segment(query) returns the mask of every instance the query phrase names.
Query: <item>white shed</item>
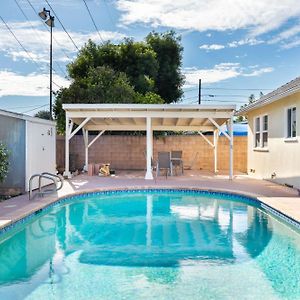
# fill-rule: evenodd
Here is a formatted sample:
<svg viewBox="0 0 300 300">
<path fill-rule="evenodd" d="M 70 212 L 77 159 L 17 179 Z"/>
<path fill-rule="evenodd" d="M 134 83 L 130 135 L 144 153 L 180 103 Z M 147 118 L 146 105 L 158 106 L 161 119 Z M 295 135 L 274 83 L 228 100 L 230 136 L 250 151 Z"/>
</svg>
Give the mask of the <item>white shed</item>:
<svg viewBox="0 0 300 300">
<path fill-rule="evenodd" d="M 37 173 L 45 172 L 56 173 L 56 129 L 55 122 L 16 113 L 0 110 L 0 141 L 5 144 L 10 152 L 10 162 L 9 173 L 4 182 L 0 184 L 0 194 L 16 194 L 28 191 L 28 183 L 31 176 Z M 32 187 L 37 188 L 36 182 Z"/>
</svg>

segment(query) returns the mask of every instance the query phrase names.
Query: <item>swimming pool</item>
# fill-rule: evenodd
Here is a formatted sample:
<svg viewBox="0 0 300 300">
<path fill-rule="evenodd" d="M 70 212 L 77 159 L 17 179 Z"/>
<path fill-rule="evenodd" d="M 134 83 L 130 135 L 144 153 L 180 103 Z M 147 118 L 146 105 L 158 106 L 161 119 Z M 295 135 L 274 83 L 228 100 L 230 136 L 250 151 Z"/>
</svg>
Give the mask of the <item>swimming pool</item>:
<svg viewBox="0 0 300 300">
<path fill-rule="evenodd" d="M 259 202 L 243 197 L 218 193 L 190 191 L 152 190 L 99 193 L 76 196 L 64 200 L 0 235 L 0 299 L 182 299 L 300 299 L 300 237 L 299 232 L 268 214 L 261 208 Z"/>
</svg>

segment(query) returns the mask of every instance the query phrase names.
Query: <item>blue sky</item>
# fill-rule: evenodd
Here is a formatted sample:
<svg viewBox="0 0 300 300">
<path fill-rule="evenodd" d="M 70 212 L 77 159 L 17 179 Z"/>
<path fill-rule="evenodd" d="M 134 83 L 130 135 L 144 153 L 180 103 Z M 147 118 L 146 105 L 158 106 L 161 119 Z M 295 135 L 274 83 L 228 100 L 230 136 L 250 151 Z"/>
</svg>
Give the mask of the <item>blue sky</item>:
<svg viewBox="0 0 300 300">
<path fill-rule="evenodd" d="M 264 94 L 299 76 L 300 62 L 300 0 L 294 0 L 183 0 L 179 1 L 169 0 L 154 0 L 150 1 L 134 0 L 86 0 L 103 40 L 120 41 L 125 37 L 132 37 L 137 40 L 141 40 L 152 30 L 162 32 L 172 29 L 182 36 L 182 42 L 184 49 L 182 70 L 186 77 L 185 90 L 183 103 L 197 103 L 197 89 L 198 79 L 202 78 L 202 101 L 207 104 L 218 104 L 235 103 L 239 106 L 247 101 L 248 96 L 252 93 L 258 96 L 260 89 Z M 28 52 L 27 54 L 14 38 L 0 18 L 0 108 L 33 114 L 40 109 L 46 108 L 49 100 L 49 33 L 35 12 L 49 7 L 45 0 L 8 0 L 0 2 L 0 15 Z M 90 38 L 98 43 L 102 42 L 89 16 L 83 0 L 47 0 L 79 48 Z M 66 77 L 66 65 L 76 56 L 77 50 L 57 20 L 55 20 L 54 37 L 54 82 L 60 86 L 67 86 L 70 82 Z"/>
</svg>

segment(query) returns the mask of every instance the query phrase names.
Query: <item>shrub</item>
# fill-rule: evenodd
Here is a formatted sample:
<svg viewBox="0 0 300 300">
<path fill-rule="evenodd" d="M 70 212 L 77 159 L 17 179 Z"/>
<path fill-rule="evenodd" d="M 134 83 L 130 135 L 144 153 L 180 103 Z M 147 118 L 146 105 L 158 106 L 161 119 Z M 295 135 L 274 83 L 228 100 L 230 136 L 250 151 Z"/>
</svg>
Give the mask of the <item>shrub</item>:
<svg viewBox="0 0 300 300">
<path fill-rule="evenodd" d="M 3 182 L 6 177 L 8 173 L 9 167 L 9 160 L 8 162 L 9 156 L 9 152 L 5 145 L 1 142 L 0 143 L 0 183 Z"/>
</svg>

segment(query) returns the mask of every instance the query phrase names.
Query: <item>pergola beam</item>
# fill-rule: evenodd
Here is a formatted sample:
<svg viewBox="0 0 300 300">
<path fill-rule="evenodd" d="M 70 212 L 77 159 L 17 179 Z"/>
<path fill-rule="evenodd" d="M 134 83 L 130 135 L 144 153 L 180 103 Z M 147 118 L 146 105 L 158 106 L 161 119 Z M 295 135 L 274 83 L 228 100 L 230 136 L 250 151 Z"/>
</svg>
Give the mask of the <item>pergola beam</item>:
<svg viewBox="0 0 300 300">
<path fill-rule="evenodd" d="M 217 129 L 221 132 L 222 132 L 223 135 L 226 136 L 227 139 L 230 140 L 230 136 L 226 133 L 226 131 L 222 129 L 222 128 L 214 119 L 210 118 L 208 118 L 212 124 L 214 124 Z"/>
<path fill-rule="evenodd" d="M 83 128 L 85 124 L 86 124 L 90 121 L 91 117 L 86 117 L 84 121 L 80 124 L 79 125 L 71 134 L 71 130 L 69 136 L 69 140 L 81 129 Z"/>
<path fill-rule="evenodd" d="M 198 131 L 199 135 L 201 135 L 204 140 L 212 147 L 214 148 L 216 146 L 212 143 L 211 142 L 201 131 Z"/>
<path fill-rule="evenodd" d="M 91 131 L 105 130 L 108 131 L 125 131 L 123 130 L 130 131 L 146 131 L 146 125 L 135 125 L 131 124 L 115 125 L 106 125 L 101 124 L 97 125 L 89 125 L 85 126 L 85 128 Z M 156 131 L 169 131 L 167 130 L 174 131 L 213 131 L 215 128 L 215 126 L 200 126 L 202 125 L 196 126 L 183 126 L 185 125 L 180 126 L 164 125 L 165 126 L 159 125 L 154 125 L 153 124 L 152 129 Z"/>
<path fill-rule="evenodd" d="M 232 113 L 225 111 L 210 112 L 200 111 L 119 111 L 69 111 L 69 117 L 72 118 L 109 118 L 107 117 L 116 118 L 145 118 L 149 117 L 154 118 L 192 118 L 205 119 L 209 117 L 214 118 L 220 118 L 229 119 Z"/>
<path fill-rule="evenodd" d="M 95 142 L 105 131 L 106 130 L 101 130 L 103 131 L 100 131 L 96 137 L 88 144 L 88 148 L 90 148 Z"/>
</svg>

